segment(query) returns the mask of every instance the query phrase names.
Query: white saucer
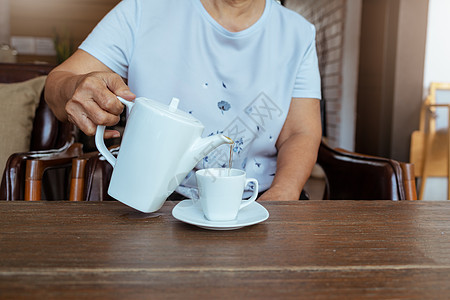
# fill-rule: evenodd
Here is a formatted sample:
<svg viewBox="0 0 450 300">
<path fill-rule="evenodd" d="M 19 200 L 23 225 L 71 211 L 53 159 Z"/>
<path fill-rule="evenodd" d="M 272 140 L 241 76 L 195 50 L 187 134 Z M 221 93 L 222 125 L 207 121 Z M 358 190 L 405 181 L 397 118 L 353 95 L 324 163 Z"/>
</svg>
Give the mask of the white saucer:
<svg viewBox="0 0 450 300">
<path fill-rule="evenodd" d="M 192 200 L 184 200 L 177 204 L 172 211 L 172 215 L 177 219 L 183 222 L 194 225 L 205 229 L 216 230 L 232 230 L 256 224 L 264 221 L 268 219 L 269 215 L 268 211 L 259 203 L 255 202 L 240 210 L 236 220 L 231 221 L 215 222 L 206 219 L 200 206 L 200 204 L 194 204 Z"/>
</svg>

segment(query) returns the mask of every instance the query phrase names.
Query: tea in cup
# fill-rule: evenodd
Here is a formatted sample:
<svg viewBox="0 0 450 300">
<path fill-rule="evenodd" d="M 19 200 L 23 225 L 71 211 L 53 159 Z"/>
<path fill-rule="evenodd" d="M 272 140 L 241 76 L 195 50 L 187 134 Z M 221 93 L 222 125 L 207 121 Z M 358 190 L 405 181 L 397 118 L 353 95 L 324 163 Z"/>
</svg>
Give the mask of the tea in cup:
<svg viewBox="0 0 450 300">
<path fill-rule="evenodd" d="M 223 168 L 210 168 L 196 171 L 196 176 L 198 187 L 199 201 L 205 216 L 209 221 L 230 221 L 236 219 L 239 211 L 243 208 L 249 205 L 255 201 L 258 195 L 258 181 L 253 178 L 247 179 L 245 171 L 237 169 Z M 254 184 L 252 196 L 247 200 L 243 198 L 244 188 L 250 183 Z"/>
</svg>

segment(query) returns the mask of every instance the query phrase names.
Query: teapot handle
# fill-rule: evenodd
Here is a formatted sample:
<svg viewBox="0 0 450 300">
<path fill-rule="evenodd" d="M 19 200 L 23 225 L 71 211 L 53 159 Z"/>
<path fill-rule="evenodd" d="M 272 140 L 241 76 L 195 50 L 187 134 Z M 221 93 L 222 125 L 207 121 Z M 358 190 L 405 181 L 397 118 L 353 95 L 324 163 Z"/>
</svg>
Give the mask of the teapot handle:
<svg viewBox="0 0 450 300">
<path fill-rule="evenodd" d="M 112 166 L 114 167 L 116 163 L 116 159 L 112 154 L 107 148 L 104 141 L 104 134 L 106 127 L 102 125 L 98 125 L 97 128 L 95 138 L 95 142 L 96 146 L 99 151 Z M 127 107 L 127 115 L 130 113 L 131 109 L 134 105 L 134 102 L 128 101 L 118 96 L 117 95 L 118 100 Z"/>
</svg>

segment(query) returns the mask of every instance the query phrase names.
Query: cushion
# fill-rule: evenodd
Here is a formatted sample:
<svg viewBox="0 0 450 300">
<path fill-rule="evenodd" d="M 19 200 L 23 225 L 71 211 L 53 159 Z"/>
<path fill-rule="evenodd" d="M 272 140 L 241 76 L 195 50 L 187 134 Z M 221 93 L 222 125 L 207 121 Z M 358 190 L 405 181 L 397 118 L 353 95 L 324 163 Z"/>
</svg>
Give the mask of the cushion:
<svg viewBox="0 0 450 300">
<path fill-rule="evenodd" d="M 0 84 L 0 103 L 1 107 L 0 112 L 0 168 L 2 175 L 7 160 L 11 154 L 19 152 L 25 152 L 29 150 L 35 112 L 39 104 L 40 98 L 45 82 L 46 76 L 41 76 L 30 80 L 18 83 Z"/>
</svg>

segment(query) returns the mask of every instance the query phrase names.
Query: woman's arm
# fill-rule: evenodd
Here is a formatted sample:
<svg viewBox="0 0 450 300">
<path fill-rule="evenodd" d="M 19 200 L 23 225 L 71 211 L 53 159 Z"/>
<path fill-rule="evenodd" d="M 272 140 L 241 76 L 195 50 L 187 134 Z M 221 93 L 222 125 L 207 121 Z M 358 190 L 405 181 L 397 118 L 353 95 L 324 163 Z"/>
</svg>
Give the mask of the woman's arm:
<svg viewBox="0 0 450 300">
<path fill-rule="evenodd" d="M 316 99 L 302 98 L 293 98 L 291 104 L 287 118 L 277 141 L 276 146 L 278 150 L 277 165 L 277 170 L 272 185 L 258 200 L 298 200 L 304 185 L 309 177 L 313 167 L 316 162 L 318 150 L 321 139 L 320 100 Z"/>
</svg>

